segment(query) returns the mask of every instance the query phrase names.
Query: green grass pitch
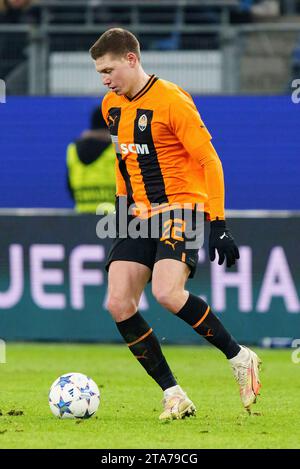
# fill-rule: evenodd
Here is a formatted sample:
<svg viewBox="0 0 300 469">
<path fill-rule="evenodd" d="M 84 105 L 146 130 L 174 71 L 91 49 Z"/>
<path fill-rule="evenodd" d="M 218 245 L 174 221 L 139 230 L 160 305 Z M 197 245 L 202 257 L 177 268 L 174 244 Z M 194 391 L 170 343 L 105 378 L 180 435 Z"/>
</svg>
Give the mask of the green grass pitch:
<svg viewBox="0 0 300 469">
<path fill-rule="evenodd" d="M 299 390 L 300 366 L 291 362 L 291 350 L 258 350 L 263 362 L 262 380 L 263 386 L 259 401 L 253 408 L 253 414 L 249 417 L 241 406 L 237 387 L 228 363 L 220 352 L 209 347 L 164 346 L 164 352 L 182 387 L 186 390 L 198 409 L 197 417 L 165 423 L 159 422 L 158 417 L 161 411 L 162 392 L 135 360 L 125 346 L 116 345 L 7 344 L 7 364 L 0 364 L 0 448 L 156 448 L 300 448 Z M 48 404 L 48 388 L 58 376 L 67 372 L 82 372 L 92 377 L 100 387 L 101 403 L 97 414 L 89 420 L 59 420 L 51 414 Z"/>
</svg>

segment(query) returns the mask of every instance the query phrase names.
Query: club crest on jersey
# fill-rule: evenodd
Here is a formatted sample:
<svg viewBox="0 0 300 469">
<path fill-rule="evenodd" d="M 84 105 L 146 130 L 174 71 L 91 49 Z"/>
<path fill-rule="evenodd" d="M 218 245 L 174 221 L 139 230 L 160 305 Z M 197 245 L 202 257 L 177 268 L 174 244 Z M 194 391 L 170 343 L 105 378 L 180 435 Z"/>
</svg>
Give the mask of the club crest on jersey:
<svg viewBox="0 0 300 469">
<path fill-rule="evenodd" d="M 144 131 L 146 129 L 148 121 L 147 123 L 147 117 L 144 113 L 143 115 L 141 115 L 138 121 L 138 126 L 141 131 Z"/>
</svg>

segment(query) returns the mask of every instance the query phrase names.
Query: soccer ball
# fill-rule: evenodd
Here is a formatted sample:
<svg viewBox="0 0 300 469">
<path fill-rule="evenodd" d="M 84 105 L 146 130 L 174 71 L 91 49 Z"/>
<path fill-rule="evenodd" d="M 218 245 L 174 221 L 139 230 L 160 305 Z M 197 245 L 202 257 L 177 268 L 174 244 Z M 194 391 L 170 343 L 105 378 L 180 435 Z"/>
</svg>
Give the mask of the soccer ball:
<svg viewBox="0 0 300 469">
<path fill-rule="evenodd" d="M 50 389 L 49 396 L 49 403 L 52 413 L 57 417 L 65 419 L 66 418 L 80 418 L 84 419 L 89 418 L 97 411 L 100 401 L 100 393 L 96 384 L 92 379 L 81 373 L 67 373 L 55 380 Z"/>
</svg>

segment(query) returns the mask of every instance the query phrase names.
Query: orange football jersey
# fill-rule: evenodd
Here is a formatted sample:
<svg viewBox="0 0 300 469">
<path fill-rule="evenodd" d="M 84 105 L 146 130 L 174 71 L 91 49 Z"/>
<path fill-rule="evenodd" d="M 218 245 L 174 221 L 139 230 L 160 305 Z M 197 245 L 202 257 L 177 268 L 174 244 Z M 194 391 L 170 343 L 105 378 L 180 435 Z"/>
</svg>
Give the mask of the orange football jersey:
<svg viewBox="0 0 300 469">
<path fill-rule="evenodd" d="M 191 96 L 177 85 L 152 75 L 142 90 L 132 98 L 118 95 L 111 91 L 106 94 L 102 103 L 102 112 L 109 128 L 116 153 L 116 167 L 117 195 L 127 195 L 130 203 L 134 203 L 138 209 L 141 204 L 147 207 L 149 217 L 153 205 L 163 208 L 173 204 L 196 203 L 203 203 L 211 218 L 224 218 L 224 187 L 222 167 L 218 157 L 210 142 L 211 136 L 203 123 Z"/>
</svg>

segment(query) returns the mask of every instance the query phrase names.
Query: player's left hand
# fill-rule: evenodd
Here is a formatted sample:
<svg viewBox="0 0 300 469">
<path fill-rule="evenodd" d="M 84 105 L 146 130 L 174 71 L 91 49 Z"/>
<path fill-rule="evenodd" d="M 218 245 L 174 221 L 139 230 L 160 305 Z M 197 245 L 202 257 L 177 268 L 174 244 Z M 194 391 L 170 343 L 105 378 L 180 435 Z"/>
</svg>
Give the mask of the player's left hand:
<svg viewBox="0 0 300 469">
<path fill-rule="evenodd" d="M 219 258 L 218 264 L 221 265 L 224 261 L 226 256 L 226 263 L 227 267 L 231 267 L 239 257 L 239 251 L 232 236 L 230 232 L 226 227 L 225 220 L 215 220 L 210 223 L 209 248 L 209 256 L 211 261 L 215 261 L 215 249 L 218 252 Z"/>
</svg>

